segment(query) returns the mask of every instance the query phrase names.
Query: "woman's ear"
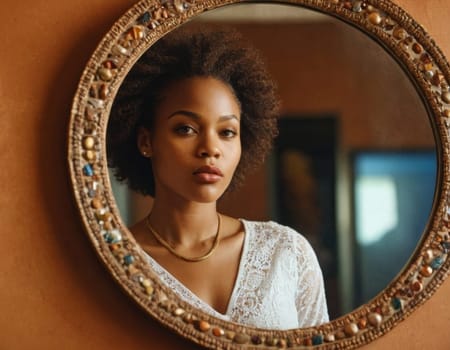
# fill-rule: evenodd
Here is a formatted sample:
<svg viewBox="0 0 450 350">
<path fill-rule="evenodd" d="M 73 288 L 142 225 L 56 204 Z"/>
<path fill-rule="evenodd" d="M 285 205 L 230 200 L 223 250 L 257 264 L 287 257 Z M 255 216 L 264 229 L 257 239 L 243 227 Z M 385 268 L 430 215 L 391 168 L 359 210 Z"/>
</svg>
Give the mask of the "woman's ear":
<svg viewBox="0 0 450 350">
<path fill-rule="evenodd" d="M 144 157 L 149 158 L 152 156 L 151 135 L 150 130 L 144 127 L 140 127 L 138 131 L 137 140 L 137 145 L 141 153 Z"/>
</svg>

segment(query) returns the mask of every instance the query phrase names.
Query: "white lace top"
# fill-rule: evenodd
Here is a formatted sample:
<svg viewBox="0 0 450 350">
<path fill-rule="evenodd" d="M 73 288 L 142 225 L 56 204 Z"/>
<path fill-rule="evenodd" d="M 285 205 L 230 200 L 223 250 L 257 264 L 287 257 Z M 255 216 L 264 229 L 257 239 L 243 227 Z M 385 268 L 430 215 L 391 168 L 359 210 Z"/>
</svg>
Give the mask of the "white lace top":
<svg viewBox="0 0 450 350">
<path fill-rule="evenodd" d="M 259 328 L 274 329 L 288 329 L 315 326 L 329 321 L 324 289 L 322 273 L 313 249 L 305 238 L 293 229 L 273 222 L 258 222 L 241 220 L 244 226 L 245 234 L 243 249 L 238 273 L 228 306 L 225 314 L 221 314 L 199 298 L 160 265 L 151 257 L 147 255 L 149 263 L 164 283 L 185 301 L 205 312 L 221 319 Z"/>
</svg>

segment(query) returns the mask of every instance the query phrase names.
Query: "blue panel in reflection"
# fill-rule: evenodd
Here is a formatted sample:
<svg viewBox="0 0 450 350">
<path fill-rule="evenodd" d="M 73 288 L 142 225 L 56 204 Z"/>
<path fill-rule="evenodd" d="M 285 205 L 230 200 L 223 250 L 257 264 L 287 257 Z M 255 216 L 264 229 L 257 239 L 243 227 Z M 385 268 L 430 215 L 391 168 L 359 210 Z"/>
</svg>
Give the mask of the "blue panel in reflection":
<svg viewBox="0 0 450 350">
<path fill-rule="evenodd" d="M 425 174 L 431 181 L 434 187 L 434 182 L 436 174 L 436 153 L 431 151 L 429 152 L 406 152 L 396 153 L 386 152 L 382 153 L 378 152 L 375 153 L 371 152 L 358 153 L 355 158 L 355 172 L 357 176 L 372 175 L 383 175 L 390 174 L 394 175 L 399 174 L 412 174 L 413 176 Z"/>
<path fill-rule="evenodd" d="M 436 183 L 437 165 L 435 151 L 423 151 L 421 152 L 361 152 L 354 155 L 353 162 L 353 191 L 356 262 L 355 280 L 358 287 L 355 303 L 372 298 L 388 284 L 399 272 L 413 252 L 427 224 L 433 202 Z"/>
</svg>

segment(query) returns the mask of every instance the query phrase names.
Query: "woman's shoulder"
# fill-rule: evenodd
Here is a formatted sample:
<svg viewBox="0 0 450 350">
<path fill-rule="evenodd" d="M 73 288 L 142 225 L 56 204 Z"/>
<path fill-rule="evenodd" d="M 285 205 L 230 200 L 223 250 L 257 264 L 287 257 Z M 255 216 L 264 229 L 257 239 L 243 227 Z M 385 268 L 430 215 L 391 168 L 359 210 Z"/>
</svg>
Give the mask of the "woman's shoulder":
<svg viewBox="0 0 450 350">
<path fill-rule="evenodd" d="M 317 272 L 320 270 L 316 254 L 311 244 L 303 235 L 292 228 L 273 221 L 256 221 L 242 220 L 245 229 L 248 249 L 252 258 L 256 261 L 263 261 L 267 264 L 272 264 L 275 260 L 279 263 L 287 263 L 288 266 L 296 266 L 295 271 L 302 272 L 313 270 Z M 291 264 L 294 260 L 295 264 Z"/>
<path fill-rule="evenodd" d="M 306 238 L 299 232 L 292 228 L 274 221 L 254 221 L 242 219 L 241 220 L 245 228 L 246 233 L 255 239 L 266 241 L 275 241 L 281 244 L 291 244 L 303 246 L 306 246 L 306 250 L 310 248 L 310 245 Z"/>
<path fill-rule="evenodd" d="M 279 223 L 275 221 L 258 221 L 243 219 L 239 219 L 244 225 L 246 229 L 252 230 L 260 234 L 282 235 L 291 236 L 297 236 L 301 234 L 292 228 L 288 226 Z"/>
</svg>

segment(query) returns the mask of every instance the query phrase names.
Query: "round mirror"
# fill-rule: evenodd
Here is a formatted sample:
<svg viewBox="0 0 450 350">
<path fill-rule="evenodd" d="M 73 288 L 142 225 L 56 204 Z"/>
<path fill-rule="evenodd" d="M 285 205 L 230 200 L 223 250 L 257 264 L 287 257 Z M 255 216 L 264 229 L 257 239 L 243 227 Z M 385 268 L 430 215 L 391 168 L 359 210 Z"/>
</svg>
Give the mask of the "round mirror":
<svg viewBox="0 0 450 350">
<path fill-rule="evenodd" d="M 434 138 L 427 112 L 415 87 L 396 61 L 371 38 L 336 18 L 306 9 L 274 4 L 248 4 L 230 6 L 202 14 L 179 28 L 213 25 L 229 26 L 236 29 L 262 53 L 272 77 L 278 83 L 281 102 L 280 132 L 272 155 L 261 168 L 249 175 L 244 187 L 223 197 L 219 204 L 220 211 L 231 216 L 256 220 L 273 220 L 294 228 L 305 236 L 315 249 L 324 275 L 329 314 L 332 319 L 351 311 L 376 296 L 401 270 L 411 255 L 426 226 L 433 202 L 437 167 Z M 152 198 L 142 196 L 128 189 L 126 184 L 117 183 L 112 176 L 115 199 L 125 223 L 129 228 L 151 212 Z M 402 126 L 407 115 L 408 129 Z"/>
<path fill-rule="evenodd" d="M 438 175 L 438 164 L 445 168 L 447 139 L 443 133 L 444 119 L 449 116 L 448 68 L 439 51 L 429 42 L 425 33 L 400 9 L 388 2 L 331 1 L 308 3 L 308 7 L 328 14 L 323 14 L 296 6 L 261 4 L 241 4 L 215 9 L 215 4 L 179 2 L 156 4 L 142 1 L 122 17 L 100 45 L 84 74 L 75 99 L 70 131 L 69 162 L 77 201 L 89 235 L 102 259 L 123 288 L 148 312 L 179 333 L 205 346 L 216 348 L 220 342 L 234 348 L 246 343 L 255 346 L 319 345 L 325 342 L 353 347 L 383 334 L 425 300 L 442 280 L 449 245 L 444 213 L 446 206 L 446 184 Z M 240 191 L 228 194 L 220 203 L 220 211 L 234 216 L 257 220 L 275 220 L 295 228 L 309 240 L 318 256 L 324 276 L 331 323 L 310 329 L 287 331 L 258 330 L 226 322 L 198 310 L 170 290 L 143 258 L 139 245 L 125 227 L 148 214 L 152 201 L 127 191 L 108 176 L 104 145 L 109 111 L 121 84 L 137 59 L 160 37 L 188 19 L 193 19 L 184 26 L 218 23 L 234 27 L 261 52 L 274 79 L 278 84 L 282 105 L 279 136 L 269 160 L 251 176 Z M 194 17 L 206 9 L 215 10 Z"/>
</svg>

